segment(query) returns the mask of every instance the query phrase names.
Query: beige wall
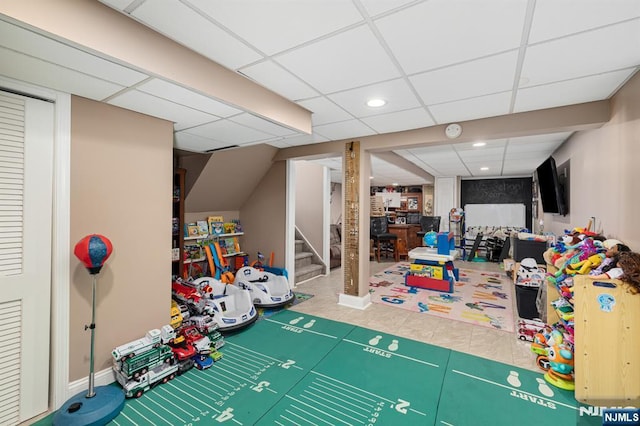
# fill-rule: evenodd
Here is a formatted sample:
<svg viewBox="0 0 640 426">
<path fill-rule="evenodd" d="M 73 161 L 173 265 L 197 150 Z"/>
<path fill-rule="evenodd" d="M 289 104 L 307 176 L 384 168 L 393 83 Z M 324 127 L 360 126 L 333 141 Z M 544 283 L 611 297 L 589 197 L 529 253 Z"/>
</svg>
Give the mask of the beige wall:
<svg viewBox="0 0 640 426">
<path fill-rule="evenodd" d="M 342 195 L 342 183 L 331 183 L 332 192 L 330 198 L 331 207 L 330 212 L 330 223 L 335 224 L 342 223 L 342 204 L 343 200 Z"/>
<path fill-rule="evenodd" d="M 638 224 L 638 211 L 640 211 L 640 192 L 638 184 L 640 149 L 639 137 L 640 133 L 640 74 L 636 74 L 612 99 L 611 120 L 601 128 L 577 133 L 554 154 L 556 163 L 561 164 L 570 158 L 570 214 L 566 217 L 544 214 L 544 223 L 545 231 L 561 234 L 568 228 L 586 226 L 591 215 L 596 217 L 596 231 L 601 229 L 605 236 L 619 238 L 636 251 L 640 251 L 640 228 Z"/>
<path fill-rule="evenodd" d="M 324 193 L 325 183 L 323 166 L 303 161 L 298 161 L 294 163 L 295 165 L 295 174 L 296 178 L 295 187 L 295 224 L 319 256 L 323 256 L 324 246 L 329 243 L 323 240 L 323 231 Z"/>
<path fill-rule="evenodd" d="M 284 267 L 285 262 L 286 208 L 286 162 L 280 161 L 274 163 L 246 201 L 240 210 L 240 218 L 245 232 L 242 249 L 248 253 L 250 260 L 256 260 L 258 250 L 268 258 L 271 252 L 275 253 L 274 266 Z"/>
<path fill-rule="evenodd" d="M 171 242 L 170 228 L 172 213 L 172 157 L 173 127 L 172 123 L 79 97 L 73 97 L 71 110 L 70 237 L 72 252 L 76 243 L 88 234 L 99 233 L 109 238 L 113 245 L 113 253 L 98 276 L 97 291 L 95 358 L 95 372 L 111 367 L 111 349 L 141 336 L 149 329 L 168 323 L 169 315 L 171 260 L 170 252 Z M 74 255 L 70 267 L 70 337 L 69 380 L 73 381 L 87 376 L 89 371 L 90 333 L 83 328 L 91 322 L 91 277 Z"/>
</svg>

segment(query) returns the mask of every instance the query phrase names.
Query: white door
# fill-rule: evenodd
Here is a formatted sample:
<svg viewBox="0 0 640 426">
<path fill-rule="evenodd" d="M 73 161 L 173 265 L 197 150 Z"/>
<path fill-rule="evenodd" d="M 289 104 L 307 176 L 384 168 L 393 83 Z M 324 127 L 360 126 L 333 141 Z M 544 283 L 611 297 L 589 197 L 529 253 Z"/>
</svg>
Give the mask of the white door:
<svg viewBox="0 0 640 426">
<path fill-rule="evenodd" d="M 54 104 L 0 91 L 0 424 L 13 425 L 46 411 L 48 407 L 49 383 L 49 371 L 51 278 L 52 192 L 54 129 Z"/>
</svg>

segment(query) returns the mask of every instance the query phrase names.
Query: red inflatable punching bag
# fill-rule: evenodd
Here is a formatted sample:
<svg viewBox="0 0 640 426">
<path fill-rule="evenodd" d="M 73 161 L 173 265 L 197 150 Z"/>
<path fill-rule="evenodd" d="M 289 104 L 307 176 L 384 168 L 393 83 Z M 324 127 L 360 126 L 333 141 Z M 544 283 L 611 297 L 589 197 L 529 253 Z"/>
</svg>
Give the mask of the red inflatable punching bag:
<svg viewBox="0 0 640 426">
<path fill-rule="evenodd" d="M 80 260 L 92 275 L 99 273 L 104 263 L 108 258 L 111 255 L 113 247 L 109 239 L 102 235 L 96 234 L 92 234 L 85 237 L 76 244 L 74 251 L 75 256 Z"/>
</svg>

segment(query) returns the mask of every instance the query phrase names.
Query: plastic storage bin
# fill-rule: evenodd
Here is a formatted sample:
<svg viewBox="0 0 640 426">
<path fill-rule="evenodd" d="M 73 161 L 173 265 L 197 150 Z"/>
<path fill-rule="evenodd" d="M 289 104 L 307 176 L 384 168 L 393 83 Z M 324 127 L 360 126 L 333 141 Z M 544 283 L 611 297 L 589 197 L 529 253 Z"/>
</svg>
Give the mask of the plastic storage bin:
<svg viewBox="0 0 640 426">
<path fill-rule="evenodd" d="M 536 303 L 538 288 L 534 287 L 528 287 L 516 285 L 516 303 L 519 317 L 523 319 L 539 319 L 540 315 L 536 305 Z"/>
</svg>

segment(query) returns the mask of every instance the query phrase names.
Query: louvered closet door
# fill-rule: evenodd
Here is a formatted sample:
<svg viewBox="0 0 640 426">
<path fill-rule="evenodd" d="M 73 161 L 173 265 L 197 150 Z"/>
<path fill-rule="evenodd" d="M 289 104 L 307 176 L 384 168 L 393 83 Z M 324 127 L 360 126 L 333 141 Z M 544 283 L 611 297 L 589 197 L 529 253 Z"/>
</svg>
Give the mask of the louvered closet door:
<svg viewBox="0 0 640 426">
<path fill-rule="evenodd" d="M 48 407 L 50 326 L 52 182 L 54 106 L 49 103 L 0 91 L 0 425 L 13 425 L 46 411 Z"/>
</svg>

